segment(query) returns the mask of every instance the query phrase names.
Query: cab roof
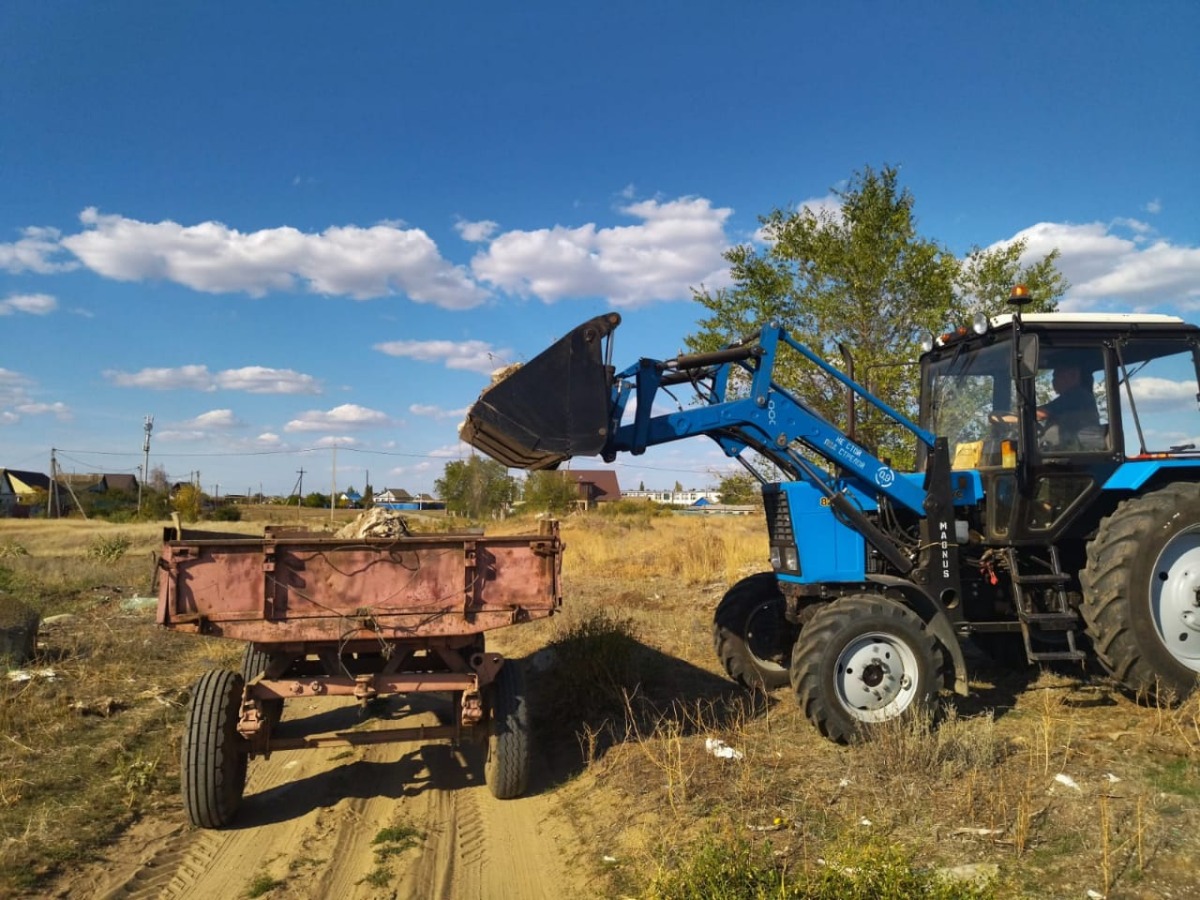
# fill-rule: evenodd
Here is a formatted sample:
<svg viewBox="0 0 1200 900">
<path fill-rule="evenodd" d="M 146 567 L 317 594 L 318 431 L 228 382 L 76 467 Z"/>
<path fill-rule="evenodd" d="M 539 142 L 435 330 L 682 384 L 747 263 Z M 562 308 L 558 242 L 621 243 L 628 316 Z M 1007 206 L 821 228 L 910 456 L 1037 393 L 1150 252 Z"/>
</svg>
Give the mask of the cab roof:
<svg viewBox="0 0 1200 900">
<path fill-rule="evenodd" d="M 1180 325 L 1185 324 L 1184 320 L 1176 316 L 1161 314 L 1124 313 L 1031 313 L 1020 316 L 1024 324 L 1100 325 L 1132 326 L 1137 325 Z M 992 328 L 1004 327 L 1011 324 L 1013 316 L 1010 312 L 992 317 L 988 322 Z"/>
</svg>

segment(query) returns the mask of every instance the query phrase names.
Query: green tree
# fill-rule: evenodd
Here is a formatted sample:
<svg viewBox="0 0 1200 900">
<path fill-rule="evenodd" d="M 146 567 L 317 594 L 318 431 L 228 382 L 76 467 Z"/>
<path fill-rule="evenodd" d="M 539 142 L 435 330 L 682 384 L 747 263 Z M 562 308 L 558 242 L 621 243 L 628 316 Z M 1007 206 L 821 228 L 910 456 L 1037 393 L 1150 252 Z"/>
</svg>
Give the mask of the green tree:
<svg viewBox="0 0 1200 900">
<path fill-rule="evenodd" d="M 373 507 L 374 503 L 374 495 L 373 486 L 369 483 L 367 483 L 364 488 L 362 499 L 362 507 L 365 509 L 369 509 Z"/>
<path fill-rule="evenodd" d="M 579 492 L 575 482 L 568 478 L 561 471 L 536 471 L 529 474 L 525 481 L 523 496 L 526 508 L 531 510 L 561 513 L 571 510 L 579 498 Z"/>
<path fill-rule="evenodd" d="M 330 504 L 330 500 L 329 496 L 319 492 L 313 492 L 303 497 L 302 506 L 309 508 L 328 508 Z"/>
<path fill-rule="evenodd" d="M 1023 242 L 996 249 L 973 248 L 962 261 L 939 243 L 918 233 L 912 194 L 900 185 L 896 167 L 856 171 L 845 189 L 837 192 L 838 208 L 775 210 L 761 220 L 766 248 L 740 245 L 726 252 L 734 284 L 729 289 L 694 291 L 694 298 L 710 312 L 687 343 L 694 352 L 715 350 L 773 320 L 824 359 L 842 361 L 844 347 L 852 356 L 856 380 L 891 406 L 915 418 L 918 393 L 916 362 L 922 339 L 957 324 L 967 324 L 975 310 L 992 315 L 1003 312 L 1012 283 L 1025 282 L 1038 300 L 1029 311 L 1051 311 L 1068 285 L 1055 266 L 1057 251 L 1026 267 L 1020 264 Z M 827 419 L 843 428 L 847 427 L 846 390 L 814 366 L 791 354 L 781 354 L 775 376 Z M 899 464 L 910 463 L 915 446 L 908 433 L 887 425 L 881 415 L 861 401 L 857 405 L 858 441 Z"/>
<path fill-rule="evenodd" d="M 507 474 L 506 466 L 496 461 L 476 456 L 472 456 L 465 460 L 457 460 L 447 463 L 442 477 L 435 482 L 435 488 L 449 512 L 474 518 L 489 516 L 505 508 L 516 495 L 517 487 L 515 480 Z"/>
<path fill-rule="evenodd" d="M 757 479 L 747 472 L 736 472 L 721 478 L 718 488 L 721 504 L 758 504 L 762 503 L 761 487 Z"/>
</svg>

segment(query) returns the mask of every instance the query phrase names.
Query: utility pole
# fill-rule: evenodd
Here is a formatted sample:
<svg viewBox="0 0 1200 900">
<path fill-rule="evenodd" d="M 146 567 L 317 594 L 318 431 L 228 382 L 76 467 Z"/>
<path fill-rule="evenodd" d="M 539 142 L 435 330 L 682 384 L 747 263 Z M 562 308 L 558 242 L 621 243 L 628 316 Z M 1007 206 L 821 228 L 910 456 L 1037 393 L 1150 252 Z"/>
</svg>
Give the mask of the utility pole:
<svg viewBox="0 0 1200 900">
<path fill-rule="evenodd" d="M 331 486 L 330 509 L 330 522 L 332 523 L 334 519 L 334 512 L 336 505 L 337 458 L 337 447 L 335 443 L 332 447 L 332 467 Z"/>
<path fill-rule="evenodd" d="M 152 415 L 147 415 L 144 421 L 144 440 L 143 444 L 144 462 L 138 484 L 137 510 L 140 518 L 142 508 L 142 488 L 144 479 L 148 476 L 148 459 L 150 447 L 150 441 L 154 418 Z"/>
<path fill-rule="evenodd" d="M 298 470 L 297 495 L 298 499 L 297 514 L 297 522 L 300 522 L 303 499 L 302 487 L 303 483 L 303 476 L 305 471 L 303 467 Z"/>
</svg>

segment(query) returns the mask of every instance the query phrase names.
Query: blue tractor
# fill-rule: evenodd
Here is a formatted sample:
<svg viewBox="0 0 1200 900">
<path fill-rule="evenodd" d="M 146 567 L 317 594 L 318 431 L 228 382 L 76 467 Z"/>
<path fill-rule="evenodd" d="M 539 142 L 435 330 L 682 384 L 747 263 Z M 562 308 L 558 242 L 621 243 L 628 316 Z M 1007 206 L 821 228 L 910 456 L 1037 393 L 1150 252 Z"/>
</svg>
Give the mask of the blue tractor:
<svg viewBox="0 0 1200 900">
<path fill-rule="evenodd" d="M 1168 315 L 1021 314 L 1018 287 L 1013 311 L 940 336 L 920 359 L 921 398 L 917 423 L 879 400 L 842 370 L 771 324 L 719 351 L 640 361 L 618 372 L 610 362 L 617 313 L 593 318 L 481 394 L 462 425 L 462 438 L 512 468 L 551 469 L 573 456 L 640 454 L 655 445 L 703 435 L 741 462 L 761 481 L 773 568 L 732 585 L 714 613 L 714 647 L 728 676 L 750 688 L 792 687 L 809 721 L 833 741 L 854 741 L 875 725 L 929 705 L 941 690 L 967 693 L 966 640 L 993 651 L 1016 649 L 1028 662 L 1096 659 L 1127 692 L 1165 702 L 1190 694 L 1200 673 L 1200 403 L 1200 329 Z M 772 377 L 784 355 L 817 370 L 852 398 L 844 428 L 836 426 Z M 916 472 L 898 471 L 855 437 L 854 404 L 910 434 L 916 445 Z M 663 414 L 655 400 L 691 388 L 697 402 Z"/>
</svg>

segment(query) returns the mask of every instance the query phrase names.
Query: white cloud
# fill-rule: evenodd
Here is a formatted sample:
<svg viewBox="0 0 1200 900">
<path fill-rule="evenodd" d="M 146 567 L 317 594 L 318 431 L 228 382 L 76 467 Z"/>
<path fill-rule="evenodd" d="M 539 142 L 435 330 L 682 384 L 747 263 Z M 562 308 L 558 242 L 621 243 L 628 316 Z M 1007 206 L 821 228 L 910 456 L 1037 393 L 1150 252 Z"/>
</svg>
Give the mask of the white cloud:
<svg viewBox="0 0 1200 900">
<path fill-rule="evenodd" d="M 282 446 L 282 440 L 280 436 L 274 433 L 269 432 L 265 432 L 257 436 L 255 442 L 265 448 L 272 448 Z"/>
<path fill-rule="evenodd" d="M 374 349 L 392 356 L 412 358 L 424 362 L 440 363 L 450 369 L 471 371 L 488 374 L 507 363 L 513 352 L 510 348 L 496 348 L 484 341 L 472 340 L 457 342 L 446 340 L 400 340 L 375 344 Z"/>
<path fill-rule="evenodd" d="M 1139 411 L 1154 409 L 1181 410 L 1195 404 L 1197 399 L 1197 382 L 1193 380 L 1178 381 L 1157 377 L 1143 376 L 1131 380 L 1130 386 Z"/>
<path fill-rule="evenodd" d="M 28 391 L 33 382 L 27 377 L 17 372 L 0 367 L 0 403 L 11 404 L 25 401 L 28 395 Z"/>
<path fill-rule="evenodd" d="M 1019 232 L 1013 239 L 1025 239 L 1028 245 L 1022 262 L 1033 262 L 1056 248 L 1062 253 L 1057 265 L 1072 285 L 1062 303 L 1063 311 L 1080 311 L 1106 308 L 1143 310 L 1166 304 L 1185 309 L 1200 308 L 1200 248 L 1175 245 L 1163 239 L 1146 241 L 1151 230 L 1135 220 L 1118 220 L 1108 224 L 1039 223 Z M 1116 233 L 1117 229 L 1131 229 L 1136 237 L 1130 238 Z M 992 246 L 1001 246 L 1009 242 L 1003 241 Z"/>
<path fill-rule="evenodd" d="M 284 430 L 288 432 L 302 432 L 338 429 L 353 429 L 389 426 L 393 423 L 385 413 L 353 404 L 344 404 L 327 411 L 311 410 L 303 413 L 286 424 Z"/>
<path fill-rule="evenodd" d="M 421 404 L 411 404 L 408 410 L 415 415 L 430 417 L 437 419 L 446 419 L 455 418 L 460 419 L 466 414 L 468 407 L 448 410 L 435 405 Z"/>
<path fill-rule="evenodd" d="M 161 441 L 172 443 L 207 440 L 212 438 L 208 431 L 197 429 L 165 429 L 156 434 L 156 438 Z"/>
<path fill-rule="evenodd" d="M 258 366 L 250 366 L 237 369 L 225 370 L 216 374 L 215 381 L 218 388 L 226 390 L 237 390 L 258 394 L 317 394 L 321 392 L 320 383 L 312 376 L 285 369 L 277 369 Z"/>
<path fill-rule="evenodd" d="M 53 296 L 46 294 L 23 294 L 21 295 L 11 295 L 5 299 L 0 301 L 0 316 L 6 316 L 18 312 L 36 315 L 45 315 L 57 309 L 57 302 Z"/>
<path fill-rule="evenodd" d="M 11 425 L 16 424 L 20 421 L 20 417 L 13 413 L 8 411 L 0 411 L 0 425 Z"/>
<path fill-rule="evenodd" d="M 433 449 L 427 455 L 433 458 L 439 458 L 456 459 L 468 456 L 476 452 L 471 446 L 462 441 L 458 441 L 452 444 Z"/>
<path fill-rule="evenodd" d="M 441 256 L 434 241 L 422 229 L 404 229 L 391 222 L 367 227 L 333 226 L 320 233 L 305 233 L 287 226 L 244 233 L 215 221 L 185 227 L 173 221 L 144 222 L 88 208 L 79 216 L 86 230 L 61 239 L 61 243 L 97 274 L 122 281 L 169 280 L 208 293 L 244 292 L 256 296 L 303 286 L 315 293 L 365 299 L 402 293 L 413 300 L 454 310 L 478 306 L 488 296 L 463 267 L 453 265 Z"/>
<path fill-rule="evenodd" d="M 1145 204 L 1143 208 L 1145 212 L 1152 214 L 1157 214 L 1161 212 L 1163 207 L 1161 200 L 1156 198 Z"/>
<path fill-rule="evenodd" d="M 349 436 L 325 436 L 314 442 L 314 446 L 322 448 L 331 447 L 356 446 L 361 442 Z"/>
<path fill-rule="evenodd" d="M 502 233 L 472 260 L 472 269 L 477 277 L 511 293 L 538 298 L 548 303 L 570 297 L 604 297 L 617 306 L 632 306 L 659 300 L 688 299 L 692 287 L 703 283 L 711 287 L 728 284 L 728 268 L 721 255 L 728 245 L 723 224 L 733 210 L 713 207 L 706 198 L 683 198 L 671 201 L 648 200 L 629 204 L 619 210 L 642 223 L 601 229 L 594 224 Z"/>
<path fill-rule="evenodd" d="M 231 409 L 215 409 L 201 414 L 186 423 L 186 426 L 201 429 L 228 429 L 241 427 L 245 424 L 236 417 Z"/>
<path fill-rule="evenodd" d="M 68 421 L 72 419 L 72 414 L 70 408 L 61 402 L 53 403 L 21 403 L 14 407 L 17 412 L 24 415 L 40 415 L 51 414 L 61 421 Z"/>
<path fill-rule="evenodd" d="M 468 242 L 477 243 L 488 241 L 499 227 L 498 223 L 490 220 L 471 221 L 459 220 L 454 227 L 462 239 Z"/>
<path fill-rule="evenodd" d="M 210 392 L 218 390 L 233 390 L 259 394 L 317 394 L 321 392 L 320 382 L 312 376 L 290 370 L 254 366 L 211 373 L 205 365 L 188 365 L 174 368 L 148 368 L 132 373 L 105 369 L 103 376 L 118 387 L 133 387 L 157 390 L 171 390 L 186 389 Z"/>
<path fill-rule="evenodd" d="M 59 240 L 61 235 L 58 229 L 32 226 L 21 230 L 22 237 L 14 243 L 0 243 L 0 268 L 14 274 L 28 271 L 40 274 L 48 274 L 61 271 L 66 271 L 76 267 L 75 263 L 61 263 L 52 261 L 52 257 L 62 252 Z"/>
</svg>

